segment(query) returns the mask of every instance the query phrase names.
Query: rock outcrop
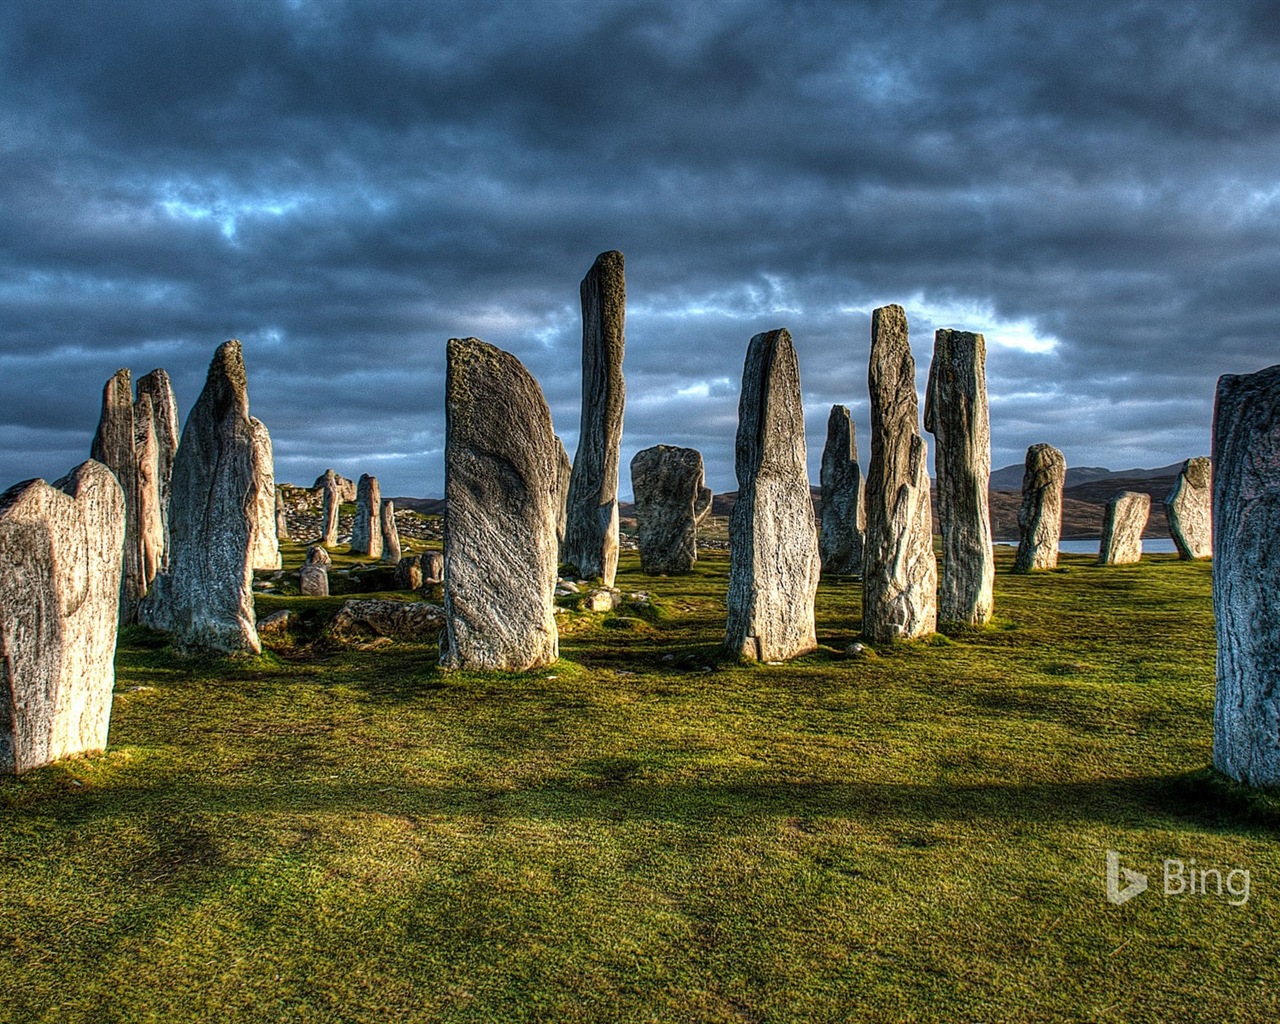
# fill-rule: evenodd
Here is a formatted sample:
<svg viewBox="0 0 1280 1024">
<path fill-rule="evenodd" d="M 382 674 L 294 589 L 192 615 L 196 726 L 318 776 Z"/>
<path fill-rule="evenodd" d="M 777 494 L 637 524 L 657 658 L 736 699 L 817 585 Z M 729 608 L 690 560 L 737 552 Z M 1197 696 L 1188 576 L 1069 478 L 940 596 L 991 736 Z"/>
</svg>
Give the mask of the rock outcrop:
<svg viewBox="0 0 1280 1024">
<path fill-rule="evenodd" d="M 395 517 L 395 509 L 394 502 L 390 500 L 384 500 L 381 505 L 380 520 L 380 529 L 382 540 L 382 547 L 381 560 L 395 565 L 401 560 L 402 552 L 398 529 Z"/>
<path fill-rule="evenodd" d="M 381 501 L 379 484 L 376 478 L 364 473 L 360 478 L 357 489 L 355 522 L 353 526 L 350 547 L 351 553 L 368 555 L 373 558 L 381 558 L 383 545 L 381 529 Z"/>
<path fill-rule="evenodd" d="M 730 519 L 730 565 L 725 646 L 730 655 L 750 660 L 782 661 L 816 648 L 814 606 L 820 571 L 816 524 L 807 473 L 804 421 L 798 362 L 789 332 L 782 328 L 752 337 L 744 365 L 735 454 L 739 494 Z"/>
<path fill-rule="evenodd" d="M 657 445 L 638 452 L 631 462 L 630 469 L 637 524 L 637 537 L 642 569 L 647 574 L 672 574 L 688 572 L 697 559 L 697 527 L 700 513 L 704 510 L 705 492 L 703 462 L 700 452 L 691 448 Z"/>
<path fill-rule="evenodd" d="M 447 513 L 444 540 L 444 599 L 447 626 L 441 640 L 441 666 L 446 668 L 480 670 L 526 670 L 554 662 L 559 653 L 553 594 L 557 578 L 556 524 L 557 450 L 551 416 L 540 387 L 517 358 L 475 338 L 449 340 L 447 358 L 445 462 Z"/>
<path fill-rule="evenodd" d="M 1063 495 L 1066 473 L 1066 463 L 1062 452 L 1049 444 L 1036 444 L 1029 447 L 1026 455 L 1022 489 L 1022 498 L 1018 516 L 1020 540 L 1015 559 L 1013 572 L 1054 569 L 1057 565 L 1062 524 Z"/>
<path fill-rule="evenodd" d="M 269 570 L 281 568 L 282 562 L 277 533 L 276 497 L 273 450 L 268 430 L 258 419 L 250 418 L 253 440 L 253 482 L 250 493 L 252 513 L 251 551 L 250 560 L 252 569 Z"/>
<path fill-rule="evenodd" d="M 1188 560 L 1211 557 L 1212 552 L 1212 464 L 1208 457 L 1196 457 L 1186 461 L 1164 503 L 1171 536 L 1182 559 Z"/>
<path fill-rule="evenodd" d="M 820 473 L 821 493 L 821 510 L 819 546 L 823 574 L 861 576 L 865 523 L 864 500 L 864 482 L 858 459 L 855 428 L 846 405 L 833 405 L 830 411 Z"/>
<path fill-rule="evenodd" d="M 1098 565 L 1113 565 L 1139 562 L 1142 554 L 1142 535 L 1149 518 L 1151 499 L 1147 493 L 1124 491 L 1112 498 L 1106 506 L 1098 561 Z"/>
<path fill-rule="evenodd" d="M 119 597 L 119 617 L 122 625 L 137 622 L 139 603 L 146 592 L 141 563 L 142 555 L 139 518 L 138 467 L 135 443 L 133 393 L 130 370 L 121 368 L 104 385 L 100 419 L 90 450 L 91 459 L 103 464 L 114 474 L 121 487 L 125 502 L 125 536 L 122 558 L 121 591 Z"/>
</svg>

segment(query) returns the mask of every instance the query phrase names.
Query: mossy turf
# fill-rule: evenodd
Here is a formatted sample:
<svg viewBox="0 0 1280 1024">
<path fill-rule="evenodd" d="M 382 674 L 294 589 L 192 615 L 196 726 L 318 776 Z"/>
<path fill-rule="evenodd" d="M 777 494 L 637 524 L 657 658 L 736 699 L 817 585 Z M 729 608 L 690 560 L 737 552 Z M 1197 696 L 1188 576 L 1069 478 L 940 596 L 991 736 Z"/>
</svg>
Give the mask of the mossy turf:
<svg viewBox="0 0 1280 1024">
<path fill-rule="evenodd" d="M 727 559 L 712 552 L 688 576 L 650 579 L 624 554 L 619 586 L 653 595 L 651 612 L 567 616 L 559 665 L 522 675 L 440 674 L 434 644 L 354 648 L 303 635 L 247 661 L 179 661 L 156 635 L 134 630 L 122 638 L 109 752 L 0 782 L 0 1019 L 7 1022 L 846 1021 L 1274 1021 L 1280 989 L 1280 798 L 1247 792 L 1209 770 L 1214 649 L 1209 566 L 1155 556 L 1133 567 L 1100 568 L 1068 556 L 1061 572 L 1014 577 L 1002 548 L 995 625 L 846 655 L 859 630 L 860 588 L 851 580 L 823 582 L 818 601 L 820 650 L 785 666 L 743 666 L 719 661 Z M 1218 897 L 1164 896 L 1159 871 L 1165 857 L 1250 870 L 1250 901 L 1237 907 Z M 1151 876 L 1151 890 L 1118 907 L 1104 899 L 1105 850 Z M 268 604 L 320 613 L 339 604 L 274 597 Z"/>
</svg>

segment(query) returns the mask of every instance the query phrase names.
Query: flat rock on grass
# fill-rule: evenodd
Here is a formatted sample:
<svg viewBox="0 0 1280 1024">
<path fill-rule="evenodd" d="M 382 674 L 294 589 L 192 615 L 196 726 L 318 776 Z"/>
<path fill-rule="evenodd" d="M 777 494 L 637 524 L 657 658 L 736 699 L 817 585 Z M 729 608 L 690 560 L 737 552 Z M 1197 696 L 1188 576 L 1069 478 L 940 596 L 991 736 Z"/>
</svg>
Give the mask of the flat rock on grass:
<svg viewBox="0 0 1280 1024">
<path fill-rule="evenodd" d="M 376 599 L 353 599 L 345 602 L 333 620 L 332 631 L 338 635 L 371 635 L 396 639 L 420 641 L 434 640 L 444 626 L 445 612 L 441 606 L 425 602 Z"/>
</svg>

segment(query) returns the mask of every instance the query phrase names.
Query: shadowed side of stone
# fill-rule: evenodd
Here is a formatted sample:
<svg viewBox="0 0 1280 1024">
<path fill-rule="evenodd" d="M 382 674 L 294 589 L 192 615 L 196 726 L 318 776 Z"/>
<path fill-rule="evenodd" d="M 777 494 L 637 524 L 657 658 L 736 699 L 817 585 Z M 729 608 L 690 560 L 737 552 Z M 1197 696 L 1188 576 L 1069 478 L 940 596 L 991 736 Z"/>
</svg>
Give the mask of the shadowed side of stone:
<svg viewBox="0 0 1280 1024">
<path fill-rule="evenodd" d="M 1164 501 L 1171 536 L 1182 559 L 1189 560 L 1210 557 L 1212 553 L 1212 463 L 1208 457 L 1195 457 L 1185 462 L 1169 494 Z"/>
<path fill-rule="evenodd" d="M 1113 497 L 1106 506 L 1099 552 L 1098 565 L 1128 564 L 1140 561 L 1142 553 L 1142 535 L 1150 514 L 1151 498 L 1147 493 L 1125 491 Z"/>
<path fill-rule="evenodd" d="M 830 411 L 820 473 L 821 493 L 821 515 L 819 545 L 823 573 L 841 575 L 861 575 L 865 524 L 864 495 L 864 480 L 859 466 L 855 428 L 845 405 L 833 405 Z"/>
<path fill-rule="evenodd" d="M 631 461 L 630 469 L 637 524 L 637 538 L 642 570 L 649 574 L 687 573 L 697 559 L 697 527 L 700 514 L 705 515 L 706 506 L 702 455 L 696 449 L 658 445 L 638 452 Z"/>
<path fill-rule="evenodd" d="M 326 547 L 336 546 L 339 526 L 340 505 L 343 499 L 342 489 L 340 485 L 340 478 L 329 468 L 323 475 L 319 484 L 322 490 L 322 531 L 320 541 Z"/>
<path fill-rule="evenodd" d="M 1052 569 L 1056 567 L 1062 526 L 1063 490 L 1066 474 L 1066 463 L 1062 452 L 1049 444 L 1036 444 L 1029 447 L 1026 455 L 1018 520 L 1020 539 L 1013 572 Z"/>
<path fill-rule="evenodd" d="M 563 547 L 566 528 L 567 504 L 572 468 L 572 464 L 561 438 L 557 435 L 555 439 L 557 450 L 557 485 L 556 498 L 557 524 L 556 531 L 558 547 L 560 551 L 560 560 L 564 561 Z"/>
</svg>

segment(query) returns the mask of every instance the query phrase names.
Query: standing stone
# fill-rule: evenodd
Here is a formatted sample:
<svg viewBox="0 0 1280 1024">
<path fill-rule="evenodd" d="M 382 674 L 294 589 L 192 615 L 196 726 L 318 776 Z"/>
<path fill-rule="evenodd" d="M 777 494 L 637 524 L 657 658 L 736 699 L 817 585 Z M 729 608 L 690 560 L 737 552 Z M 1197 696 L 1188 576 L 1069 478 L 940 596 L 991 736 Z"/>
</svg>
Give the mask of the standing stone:
<svg viewBox="0 0 1280 1024">
<path fill-rule="evenodd" d="M 1124 491 L 1112 498 L 1106 506 L 1098 561 L 1099 565 L 1129 564 L 1140 561 L 1142 553 L 1142 535 L 1149 517 L 1151 497 L 1145 493 Z"/>
<path fill-rule="evenodd" d="M 256 479 L 254 426 L 250 423 L 247 384 L 240 343 L 232 339 L 219 347 L 211 364 L 204 389 L 189 414 L 174 463 L 170 512 L 171 550 L 169 572 L 159 575 L 141 610 L 146 624 L 172 633 L 178 649 L 260 653 L 253 602 L 251 555 Z"/>
<path fill-rule="evenodd" d="M 823 573 L 839 575 L 861 575 L 865 524 L 864 499 L 864 483 L 858 460 L 855 428 L 847 407 L 833 404 L 829 415 L 826 442 L 823 452 L 820 472 L 821 492 L 821 515 L 819 547 Z"/>
<path fill-rule="evenodd" d="M 556 532 L 558 549 L 563 553 L 563 547 L 566 527 L 567 505 L 572 465 L 561 438 L 557 435 L 555 439 L 557 460 L 557 486 L 555 499 L 557 516 Z M 564 560 L 562 553 L 559 559 Z"/>
<path fill-rule="evenodd" d="M 611 588 L 615 578 L 619 546 L 619 521 L 617 493 L 625 392 L 623 373 L 625 301 L 624 256 L 618 251 L 601 253 L 581 285 L 583 332 L 583 361 L 581 426 L 568 490 L 563 560 L 574 567 L 582 579 L 600 579 L 603 585 Z"/>
<path fill-rule="evenodd" d="M 638 452 L 629 465 L 634 495 L 638 545 L 643 572 L 653 575 L 689 572 L 697 558 L 696 540 L 699 511 L 706 492 L 702 456 L 696 449 L 659 445 Z"/>
<path fill-rule="evenodd" d="M 278 541 L 289 540 L 290 536 L 288 522 L 287 511 L 281 491 L 277 487 L 275 499 L 275 518 L 276 534 Z"/>
<path fill-rule="evenodd" d="M 803 406 L 797 357 L 788 331 L 783 328 L 752 337 L 744 365 L 735 455 L 739 493 L 730 520 L 730 575 L 727 598 L 726 649 L 731 655 L 751 660 L 778 661 L 789 659 L 816 647 L 814 607 L 820 571 L 816 526 L 807 473 Z"/>
<path fill-rule="evenodd" d="M 167 571 L 170 539 L 168 520 L 173 464 L 179 442 L 179 424 L 176 402 L 169 377 L 164 369 L 155 369 L 138 380 L 136 387 L 139 402 L 144 397 L 149 398 L 152 418 L 152 431 L 155 439 L 157 468 L 156 475 L 163 541 L 159 571 Z M 135 423 L 137 418 L 135 402 Z"/>
<path fill-rule="evenodd" d="M 328 469 L 322 479 L 322 526 L 321 543 L 327 547 L 336 546 L 339 527 L 340 506 L 342 498 L 337 476 Z"/>
<path fill-rule="evenodd" d="M 257 418 L 250 418 L 253 438 L 253 483 L 250 495 L 252 510 L 252 525 L 250 561 L 253 569 L 269 570 L 282 568 L 282 560 L 277 537 L 276 504 L 276 490 L 274 481 L 273 448 L 267 428 Z"/>
<path fill-rule="evenodd" d="M 1066 470 L 1065 458 L 1061 451 L 1048 444 L 1035 444 L 1028 448 L 1025 461 L 1021 503 L 1018 516 L 1020 539 L 1012 571 L 1021 573 L 1057 568 Z"/>
<path fill-rule="evenodd" d="M 449 340 L 447 351 L 445 466 L 447 513 L 444 537 L 446 630 L 441 639 L 441 664 L 444 668 L 479 670 L 525 670 L 552 663 L 559 656 L 553 594 L 557 578 L 556 521 L 557 458 L 551 416 L 539 385 L 515 357 L 475 338 Z"/>
<path fill-rule="evenodd" d="M 327 484 L 334 486 L 339 497 L 339 503 L 354 503 L 356 499 L 357 489 L 356 483 L 336 473 L 330 467 L 321 476 L 317 477 L 313 485 L 313 489 L 321 489 Z"/>
<path fill-rule="evenodd" d="M 328 571 L 325 565 L 308 563 L 303 565 L 299 575 L 299 588 L 301 596 L 314 597 L 329 597 Z"/>
<path fill-rule="evenodd" d="M 350 550 L 352 554 L 364 554 L 374 558 L 380 558 L 383 547 L 381 524 L 381 507 L 380 488 L 376 478 L 364 473 L 360 478 L 357 489 L 355 522 L 353 526 Z"/>
<path fill-rule="evenodd" d="M 316 565 L 327 569 L 332 566 L 332 559 L 327 550 L 322 546 L 318 544 L 313 544 L 308 549 L 304 564 L 309 565 Z"/>
<path fill-rule="evenodd" d="M 381 507 L 380 531 L 382 538 L 383 548 L 381 559 L 392 564 L 397 564 L 400 560 L 402 552 L 395 515 L 395 508 L 392 500 L 383 500 Z"/>
<path fill-rule="evenodd" d="M 422 581 L 424 585 L 442 583 L 444 579 L 444 557 L 441 551 L 433 550 L 423 551 L 419 558 L 422 572 Z"/>
<path fill-rule="evenodd" d="M 943 329 L 935 332 L 935 345 L 925 398 L 924 426 L 935 438 L 938 516 L 944 552 L 938 599 L 938 616 L 941 621 L 979 625 L 989 622 L 993 613 L 994 554 L 988 502 L 990 467 L 990 427 L 985 372 L 985 340 L 981 334 Z"/>
<path fill-rule="evenodd" d="M 1171 491 L 1164 501 L 1171 536 L 1182 559 L 1189 560 L 1209 557 L 1212 553 L 1212 464 L 1208 457 L 1195 457 L 1185 462 Z"/>
<path fill-rule="evenodd" d="M 874 642 L 913 638 L 932 633 L 936 627 L 937 566 L 933 546 L 927 449 L 920 435 L 914 361 L 910 350 L 905 312 L 898 304 L 873 310 L 869 370 L 871 449 L 865 494 L 866 508 L 863 584 L 863 625 L 865 637 Z"/>
<path fill-rule="evenodd" d="M 165 528 L 160 481 L 160 448 L 156 434 L 151 395 L 141 393 L 135 401 L 133 411 L 136 469 L 140 588 L 143 596 L 163 566 L 165 543 Z"/>
<path fill-rule="evenodd" d="M 69 755 L 99 752 L 106 746 L 112 698 L 126 515 L 125 495 L 113 473 L 97 461 L 87 461 L 52 486 L 39 479 L 17 484 L 0 496 L 0 774 L 17 774 Z"/>
<path fill-rule="evenodd" d="M 1213 431 L 1213 592 L 1217 639 L 1217 683 L 1214 716 L 1214 765 L 1228 776 L 1252 786 L 1280 787 L 1280 588 L 1275 585 L 1280 558 L 1280 364 L 1250 375 L 1224 375 L 1218 380 Z"/>
<path fill-rule="evenodd" d="M 131 375 L 129 369 L 120 369 L 109 379 L 104 387 L 100 420 L 90 451 L 91 458 L 103 464 L 114 473 L 125 496 L 125 539 L 123 551 L 121 587 L 119 598 L 119 615 L 122 625 L 137 622 L 139 603 L 145 592 L 141 566 L 141 549 L 138 512 L 137 458 L 135 450 L 134 414 Z"/>
<path fill-rule="evenodd" d="M 401 590 L 414 591 L 421 589 L 423 585 L 423 575 L 420 557 L 416 555 L 402 557 L 396 565 L 395 574 L 396 587 Z"/>
</svg>

